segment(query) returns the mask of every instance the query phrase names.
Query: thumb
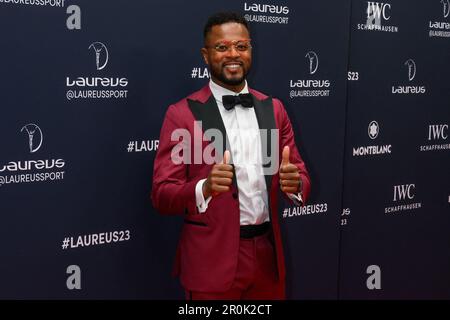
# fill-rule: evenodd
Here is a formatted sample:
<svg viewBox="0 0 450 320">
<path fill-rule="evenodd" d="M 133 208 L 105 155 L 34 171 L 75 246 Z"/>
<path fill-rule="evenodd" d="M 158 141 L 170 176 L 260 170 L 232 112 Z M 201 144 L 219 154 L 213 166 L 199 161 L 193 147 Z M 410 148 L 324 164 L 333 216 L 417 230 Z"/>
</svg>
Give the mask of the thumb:
<svg viewBox="0 0 450 320">
<path fill-rule="evenodd" d="M 229 164 L 230 160 L 230 152 L 227 150 L 225 150 L 223 157 L 222 164 Z"/>
<path fill-rule="evenodd" d="M 283 149 L 282 154 L 282 160 L 281 165 L 287 165 L 290 161 L 289 162 L 290 151 L 289 146 L 285 146 Z"/>
</svg>

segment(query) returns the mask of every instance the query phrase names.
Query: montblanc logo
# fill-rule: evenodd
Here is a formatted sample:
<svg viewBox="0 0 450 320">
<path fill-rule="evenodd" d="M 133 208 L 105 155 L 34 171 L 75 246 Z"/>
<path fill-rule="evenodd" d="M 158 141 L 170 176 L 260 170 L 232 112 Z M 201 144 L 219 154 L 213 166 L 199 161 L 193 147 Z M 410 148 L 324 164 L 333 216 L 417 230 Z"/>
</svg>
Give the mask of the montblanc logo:
<svg viewBox="0 0 450 320">
<path fill-rule="evenodd" d="M 409 59 L 403 64 L 408 67 L 408 80 L 411 81 L 415 78 L 416 72 L 416 65 L 414 61 L 415 60 Z"/>
<path fill-rule="evenodd" d="M 422 94 L 426 92 L 426 90 L 425 86 L 410 85 L 404 86 L 399 85 L 395 86 L 392 86 L 392 93 L 395 94 Z M 406 68 L 406 73 L 408 81 L 410 82 L 414 80 L 416 76 L 417 71 L 417 67 L 416 62 L 412 59 L 411 58 L 406 60 L 403 64 Z"/>
<path fill-rule="evenodd" d="M 319 62 L 317 54 L 313 51 L 309 51 L 305 56 L 309 61 L 309 71 L 311 75 L 315 73 L 316 72 L 318 68 Z"/>
<path fill-rule="evenodd" d="M 397 185 L 393 186 L 393 196 L 392 201 L 396 203 L 399 202 L 410 202 L 415 198 L 416 194 L 416 184 L 412 183 L 405 184 Z M 416 209 L 421 208 L 422 204 L 419 202 L 415 202 L 417 203 L 397 204 L 395 206 L 387 207 L 385 209 L 385 213 L 393 213 L 403 211 Z"/>
<path fill-rule="evenodd" d="M 372 139 L 376 139 L 378 135 L 379 131 L 379 126 L 377 122 L 375 121 L 371 121 L 368 127 L 368 134 L 371 140 Z"/>
<path fill-rule="evenodd" d="M 441 0 L 441 2 L 443 6 L 443 12 L 444 18 L 447 18 L 449 16 L 450 10 L 450 0 Z"/>
<path fill-rule="evenodd" d="M 367 156 L 383 154 L 390 154 L 392 151 L 392 145 L 372 145 L 370 146 L 362 146 L 353 148 L 353 156 Z M 377 121 L 374 120 L 369 123 L 368 128 L 368 134 L 369 138 L 373 140 L 377 138 L 380 132 L 380 127 Z"/>
<path fill-rule="evenodd" d="M 39 150 L 42 145 L 43 139 L 43 134 L 41 129 L 36 124 L 30 123 L 31 124 L 27 124 L 21 128 L 20 132 L 26 132 L 27 134 L 27 140 L 30 153 L 33 153 Z"/>
<path fill-rule="evenodd" d="M 329 96 L 330 94 L 331 81 L 327 79 L 326 80 L 318 79 L 302 79 L 298 80 L 290 80 L 290 89 L 291 87 L 290 96 L 291 98 L 300 97 L 322 97 Z M 319 58 L 318 54 L 314 51 L 310 50 L 311 51 L 306 52 L 305 56 L 307 63 L 304 64 L 307 68 L 309 75 L 312 76 L 316 74 L 318 70 L 319 64 Z M 298 91 L 297 88 L 303 89 Z"/>
<path fill-rule="evenodd" d="M 428 133 L 427 140 L 432 143 L 447 142 L 449 135 L 448 130 L 450 125 L 446 124 L 432 124 L 428 126 Z M 450 143 L 444 143 L 442 144 L 435 144 L 423 145 L 419 148 L 421 152 L 425 151 L 444 150 L 450 150 Z"/>
<path fill-rule="evenodd" d="M 244 9 L 245 13 L 244 17 L 247 21 L 252 22 L 256 22 L 276 24 L 288 24 L 289 17 L 285 16 L 289 14 L 289 7 L 281 5 L 262 4 L 254 3 L 248 4 L 246 1 L 244 4 Z"/>
<path fill-rule="evenodd" d="M 446 38 L 450 37 L 450 24 L 449 22 L 437 21 L 429 21 L 429 36 L 432 37 L 442 37 Z M 447 19 L 450 13 L 450 0 L 439 0 L 442 5 L 443 13 L 443 17 Z"/>
<path fill-rule="evenodd" d="M 378 31 L 393 32 L 398 32 L 398 26 L 387 26 L 383 24 L 391 19 L 391 4 L 387 3 L 376 2 L 368 1 L 367 4 L 367 8 L 365 9 L 366 17 L 366 24 L 361 23 L 356 26 L 360 30 Z"/>
<path fill-rule="evenodd" d="M 95 61 L 97 70 L 101 70 L 105 68 L 108 62 L 109 58 L 109 53 L 107 47 L 101 42 L 93 42 L 89 47 L 89 49 L 93 49 L 95 53 Z"/>
</svg>

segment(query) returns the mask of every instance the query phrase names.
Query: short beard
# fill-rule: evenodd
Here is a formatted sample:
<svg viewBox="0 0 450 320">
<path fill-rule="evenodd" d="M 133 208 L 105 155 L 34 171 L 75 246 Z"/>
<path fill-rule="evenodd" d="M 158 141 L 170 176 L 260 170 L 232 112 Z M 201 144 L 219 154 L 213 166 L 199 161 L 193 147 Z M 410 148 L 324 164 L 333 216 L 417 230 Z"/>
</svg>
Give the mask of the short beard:
<svg viewBox="0 0 450 320">
<path fill-rule="evenodd" d="M 247 72 L 244 72 L 244 76 L 243 74 L 242 78 L 236 79 L 229 79 L 225 77 L 223 73 L 216 73 L 215 71 L 211 70 L 212 77 L 213 76 L 219 80 L 223 83 L 232 86 L 236 86 L 241 84 L 245 81 L 247 74 Z"/>
</svg>

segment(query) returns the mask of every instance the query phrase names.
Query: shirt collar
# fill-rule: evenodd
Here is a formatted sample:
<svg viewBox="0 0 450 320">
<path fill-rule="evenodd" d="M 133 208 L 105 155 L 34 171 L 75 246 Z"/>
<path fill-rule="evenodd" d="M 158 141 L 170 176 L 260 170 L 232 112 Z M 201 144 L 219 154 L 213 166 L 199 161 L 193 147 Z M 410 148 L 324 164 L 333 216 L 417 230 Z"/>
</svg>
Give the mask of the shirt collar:
<svg viewBox="0 0 450 320">
<path fill-rule="evenodd" d="M 235 92 L 225 88 L 215 83 L 214 81 L 210 80 L 209 85 L 211 91 L 214 97 L 218 102 L 222 103 L 222 97 L 225 95 L 236 95 L 244 93 L 249 93 L 247 81 L 245 79 L 245 85 L 243 89 L 238 93 Z"/>
</svg>

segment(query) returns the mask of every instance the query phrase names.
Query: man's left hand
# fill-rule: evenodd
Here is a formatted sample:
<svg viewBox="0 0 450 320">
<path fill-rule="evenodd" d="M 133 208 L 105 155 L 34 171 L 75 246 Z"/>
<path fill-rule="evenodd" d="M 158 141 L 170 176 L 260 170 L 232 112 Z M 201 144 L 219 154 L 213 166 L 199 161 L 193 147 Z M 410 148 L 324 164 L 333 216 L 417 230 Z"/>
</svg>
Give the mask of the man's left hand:
<svg viewBox="0 0 450 320">
<path fill-rule="evenodd" d="M 298 167 L 291 163 L 290 163 L 289 159 L 290 151 L 289 146 L 284 146 L 282 153 L 282 161 L 280 167 L 279 173 L 280 179 L 280 187 L 283 192 L 288 193 L 296 193 L 300 191 L 301 184 L 301 180 Z"/>
</svg>

